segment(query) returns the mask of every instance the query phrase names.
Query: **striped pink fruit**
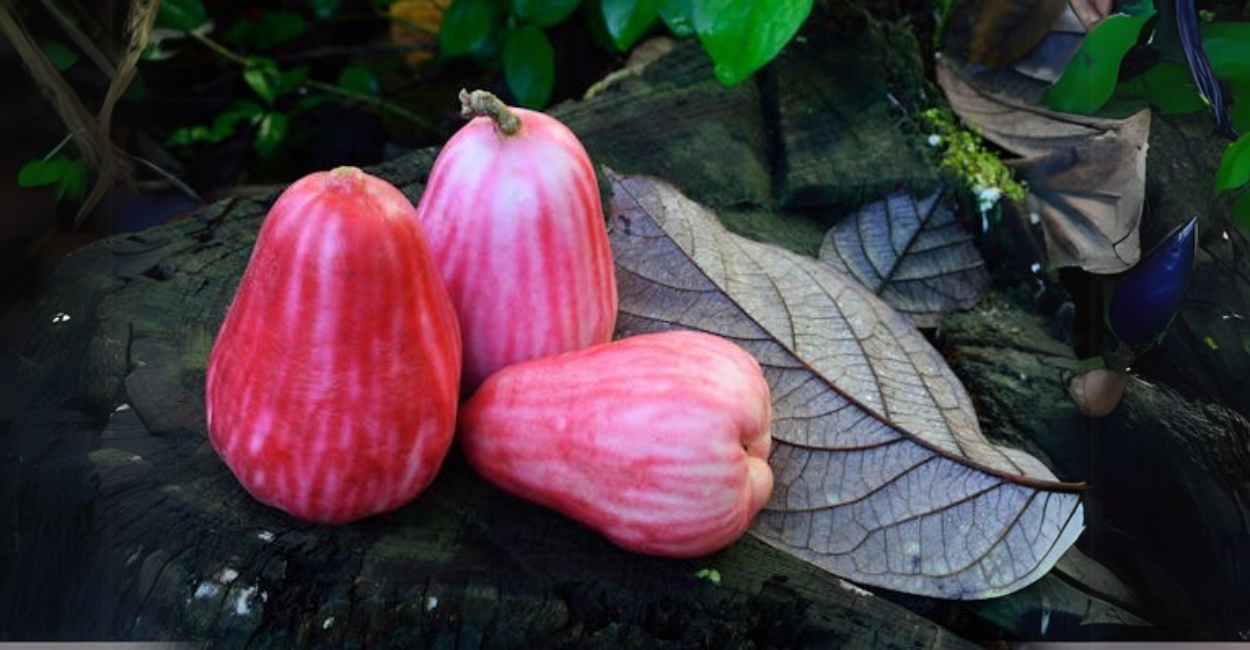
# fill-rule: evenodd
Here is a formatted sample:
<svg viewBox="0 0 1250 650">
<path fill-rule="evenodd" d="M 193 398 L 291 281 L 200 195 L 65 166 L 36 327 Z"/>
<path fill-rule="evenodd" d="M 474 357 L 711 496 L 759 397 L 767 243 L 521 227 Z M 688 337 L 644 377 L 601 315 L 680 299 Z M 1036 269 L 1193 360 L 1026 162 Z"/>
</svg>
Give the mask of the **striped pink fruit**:
<svg viewBox="0 0 1250 650">
<path fill-rule="evenodd" d="M 459 435 L 466 456 L 479 473 L 504 490 L 560 512 L 595 529 L 620 546 L 640 553 L 688 558 L 713 552 L 737 540 L 770 496 L 774 479 L 767 462 L 771 440 L 769 388 L 755 359 L 725 339 L 704 333 L 677 331 L 635 336 L 573 352 L 512 365 L 492 375 L 462 407 Z"/>
<path fill-rule="evenodd" d="M 468 395 L 493 371 L 516 362 L 582 348 L 610 340 L 616 319 L 617 298 L 614 274 L 599 191 L 591 161 L 573 133 L 551 116 L 522 109 L 509 109 L 487 92 L 461 93 L 467 115 L 477 115 L 450 139 L 437 158 L 418 207 L 419 218 L 431 242 L 460 319 L 465 352 L 463 394 Z"/>
<path fill-rule="evenodd" d="M 206 402 L 210 442 L 245 488 L 259 500 L 307 521 L 344 523 L 397 508 L 415 498 L 431 483 L 451 444 L 457 410 L 461 349 L 455 314 L 409 200 L 396 188 L 353 167 L 308 175 L 290 186 L 270 209 L 208 362 Z"/>
</svg>

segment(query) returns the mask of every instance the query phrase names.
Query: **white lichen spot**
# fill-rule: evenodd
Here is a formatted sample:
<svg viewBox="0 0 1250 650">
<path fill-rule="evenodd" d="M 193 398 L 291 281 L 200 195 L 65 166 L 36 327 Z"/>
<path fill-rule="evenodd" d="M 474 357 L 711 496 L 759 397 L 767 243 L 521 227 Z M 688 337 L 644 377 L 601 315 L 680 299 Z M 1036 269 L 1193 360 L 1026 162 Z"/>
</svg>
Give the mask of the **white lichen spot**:
<svg viewBox="0 0 1250 650">
<path fill-rule="evenodd" d="M 251 606 L 252 600 L 259 590 L 257 585 L 252 585 L 239 591 L 235 599 L 234 606 L 234 613 L 240 616 L 245 616 L 251 614 Z"/>
<path fill-rule="evenodd" d="M 425 600 L 425 611 L 430 612 L 434 610 L 438 607 L 439 603 L 439 599 L 435 596 L 427 596 Z"/>
<path fill-rule="evenodd" d="M 838 582 L 840 587 L 860 597 L 871 597 L 875 594 L 871 592 L 845 580 L 839 578 Z"/>
<path fill-rule="evenodd" d="M 263 530 L 257 533 L 257 538 L 264 542 L 269 543 L 275 540 L 275 534 L 272 532 L 267 530 Z"/>
<path fill-rule="evenodd" d="M 335 624 L 335 617 L 331 616 L 325 619 L 322 623 L 321 627 L 323 630 L 327 630 Z"/>
<path fill-rule="evenodd" d="M 115 412 L 121 412 L 129 410 L 132 407 L 127 403 L 123 403 L 115 408 Z"/>
<path fill-rule="evenodd" d="M 1003 196 L 1003 192 L 999 187 L 977 185 L 973 189 L 978 201 L 979 210 L 983 213 L 987 212 L 995 206 Z"/>
<path fill-rule="evenodd" d="M 215 577 L 217 582 L 223 585 L 229 585 L 238 578 L 239 574 L 237 570 L 228 567 L 221 570 Z"/>
<path fill-rule="evenodd" d="M 71 316 L 63 312 L 59 312 L 53 316 L 52 321 L 53 324 L 59 324 L 67 322 L 71 320 Z"/>
<path fill-rule="evenodd" d="M 193 595 L 195 599 L 211 598 L 216 596 L 220 591 L 219 585 L 210 581 L 202 581 L 197 586 Z"/>
</svg>

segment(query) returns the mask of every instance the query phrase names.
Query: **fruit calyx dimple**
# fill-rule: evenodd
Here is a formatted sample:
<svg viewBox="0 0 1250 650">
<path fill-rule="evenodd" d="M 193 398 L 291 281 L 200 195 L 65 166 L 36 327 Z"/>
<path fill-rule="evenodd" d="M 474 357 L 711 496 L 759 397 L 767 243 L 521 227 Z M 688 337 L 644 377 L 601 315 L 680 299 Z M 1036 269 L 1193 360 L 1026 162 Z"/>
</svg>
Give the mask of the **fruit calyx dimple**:
<svg viewBox="0 0 1250 650">
<path fill-rule="evenodd" d="M 488 91 L 478 90 L 470 91 L 462 89 L 459 96 L 462 106 L 461 115 L 467 119 L 471 119 L 480 116 L 489 117 L 495 125 L 496 132 L 503 137 L 513 136 L 520 131 L 522 124 L 520 118 L 505 104 L 497 97 Z"/>
</svg>

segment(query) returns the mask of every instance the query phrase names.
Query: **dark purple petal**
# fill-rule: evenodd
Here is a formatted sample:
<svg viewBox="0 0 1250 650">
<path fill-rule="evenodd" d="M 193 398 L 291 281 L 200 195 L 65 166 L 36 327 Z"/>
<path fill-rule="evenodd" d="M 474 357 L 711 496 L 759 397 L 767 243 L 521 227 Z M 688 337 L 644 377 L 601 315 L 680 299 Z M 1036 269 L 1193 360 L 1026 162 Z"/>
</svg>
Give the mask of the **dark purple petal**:
<svg viewBox="0 0 1250 650">
<path fill-rule="evenodd" d="M 1135 266 L 1127 272 L 1114 290 L 1106 314 L 1107 325 L 1121 342 L 1133 348 L 1142 348 L 1157 342 L 1166 332 L 1185 294 L 1192 271 L 1196 249 L 1196 219 L 1191 219 L 1188 223 L 1176 229 Z"/>
</svg>

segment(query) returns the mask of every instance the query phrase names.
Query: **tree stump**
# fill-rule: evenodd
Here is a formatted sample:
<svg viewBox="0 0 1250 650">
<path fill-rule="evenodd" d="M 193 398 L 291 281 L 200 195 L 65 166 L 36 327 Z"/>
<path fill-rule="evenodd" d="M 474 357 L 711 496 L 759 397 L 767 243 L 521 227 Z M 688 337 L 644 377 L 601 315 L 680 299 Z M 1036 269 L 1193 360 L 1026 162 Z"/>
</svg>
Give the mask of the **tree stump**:
<svg viewBox="0 0 1250 650">
<path fill-rule="evenodd" d="M 221 201 L 179 222 L 102 241 L 71 256 L 33 299 L 8 309 L 0 323 L 0 494 L 0 640 L 52 639 L 205 641 L 290 646 L 549 647 L 956 647 L 1003 639 L 1231 637 L 1245 628 L 1244 578 L 1219 572 L 1225 561 L 1246 572 L 1243 509 L 1246 420 L 1222 406 L 1196 403 L 1162 386 L 1134 381 L 1122 409 L 1098 424 L 1078 415 L 1064 393 L 1073 351 L 1052 337 L 1011 287 L 1001 288 L 974 310 L 947 319 L 936 338 L 976 399 L 986 432 L 1047 456 L 1064 478 L 1090 481 L 1089 533 L 1079 546 L 1115 573 L 1075 559 L 1020 593 L 983 603 L 956 603 L 865 591 L 748 537 L 718 554 L 695 560 L 666 560 L 627 554 L 574 522 L 500 492 L 473 473 L 454 448 L 432 489 L 399 511 L 344 527 L 309 526 L 254 502 L 208 445 L 203 406 L 204 372 L 209 351 L 272 197 Z M 898 26 L 840 25 L 838 46 L 829 46 L 831 21 L 819 15 L 775 64 L 742 87 L 721 89 L 697 46 L 688 45 L 607 87 L 592 99 L 552 109 L 581 136 L 594 160 L 623 172 L 659 175 L 717 211 L 737 231 L 810 253 L 840 207 L 902 184 L 926 189 L 936 182 L 904 120 L 881 120 L 924 96 L 915 41 Z M 811 75 L 856 60 L 854 52 L 902 71 L 873 98 L 838 86 L 837 74 Z M 425 150 L 371 169 L 417 200 L 436 151 Z M 843 156 L 823 164 L 822 151 L 844 133 L 874 139 L 872 168 Z M 1151 537 L 1151 527 L 1199 530 L 1195 537 Z M 867 98 L 851 107 L 839 104 L 845 96 Z M 1183 566 L 1165 558 L 1185 553 Z"/>
</svg>

